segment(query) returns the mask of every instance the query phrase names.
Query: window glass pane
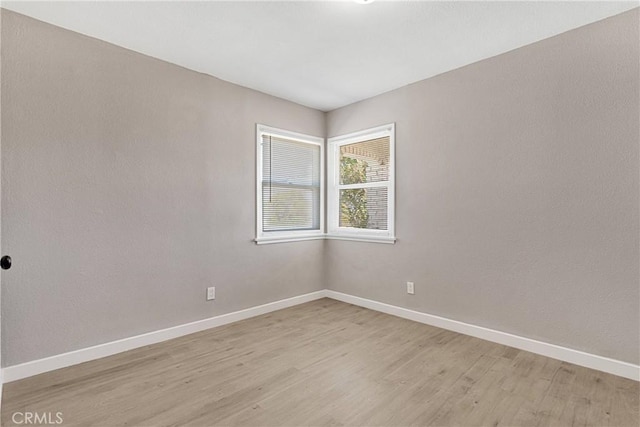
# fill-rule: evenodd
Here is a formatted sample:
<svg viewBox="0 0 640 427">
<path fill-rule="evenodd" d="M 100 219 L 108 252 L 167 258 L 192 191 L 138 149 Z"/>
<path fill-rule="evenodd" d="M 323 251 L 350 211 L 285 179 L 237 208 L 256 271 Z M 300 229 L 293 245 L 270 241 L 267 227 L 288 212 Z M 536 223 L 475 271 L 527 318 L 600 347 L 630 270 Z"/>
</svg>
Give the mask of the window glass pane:
<svg viewBox="0 0 640 427">
<path fill-rule="evenodd" d="M 319 145 L 311 144 L 269 135 L 262 135 L 262 228 L 263 232 L 278 231 L 311 230 L 320 230 L 320 167 L 321 149 Z"/>
<path fill-rule="evenodd" d="M 390 141 L 389 137 L 384 137 L 351 144 L 340 146 L 340 184 L 344 185 L 373 182 L 389 181 Z"/>
<path fill-rule="evenodd" d="M 319 186 L 313 187 L 283 186 L 282 185 L 263 183 L 263 189 L 262 193 L 263 201 L 263 228 L 264 232 L 273 231 L 296 230 L 317 230 L 320 226 L 320 193 Z"/>
<path fill-rule="evenodd" d="M 350 227 L 366 229 L 371 229 L 388 230 L 388 224 L 387 211 L 388 203 L 388 189 L 385 187 L 376 187 L 372 188 L 352 189 L 340 190 L 340 206 L 339 227 Z"/>
</svg>

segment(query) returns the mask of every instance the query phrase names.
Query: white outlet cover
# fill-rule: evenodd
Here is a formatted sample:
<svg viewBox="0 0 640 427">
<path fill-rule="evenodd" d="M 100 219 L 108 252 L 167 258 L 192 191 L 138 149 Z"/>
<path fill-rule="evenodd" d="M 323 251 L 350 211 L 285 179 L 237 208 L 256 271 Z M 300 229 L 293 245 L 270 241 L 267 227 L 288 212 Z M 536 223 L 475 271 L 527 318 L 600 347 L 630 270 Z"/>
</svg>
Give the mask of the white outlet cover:
<svg viewBox="0 0 640 427">
<path fill-rule="evenodd" d="M 414 293 L 414 283 L 412 282 L 407 282 L 407 293 L 413 295 Z"/>
</svg>

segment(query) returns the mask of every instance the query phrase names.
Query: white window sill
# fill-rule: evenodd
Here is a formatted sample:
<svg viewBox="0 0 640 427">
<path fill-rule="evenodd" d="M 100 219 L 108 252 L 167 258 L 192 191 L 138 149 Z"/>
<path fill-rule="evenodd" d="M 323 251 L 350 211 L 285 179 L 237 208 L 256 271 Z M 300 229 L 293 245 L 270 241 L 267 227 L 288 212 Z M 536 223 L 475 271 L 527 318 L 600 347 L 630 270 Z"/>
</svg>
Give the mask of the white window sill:
<svg viewBox="0 0 640 427">
<path fill-rule="evenodd" d="M 352 234 L 327 234 L 325 239 L 334 240 L 341 240 L 363 242 L 376 243 L 391 244 L 395 244 L 397 239 L 395 237 L 379 236 L 352 235 Z"/>
<path fill-rule="evenodd" d="M 255 243 L 259 245 L 302 241 L 317 240 L 339 240 L 363 242 L 373 243 L 394 244 L 398 240 L 394 237 L 371 236 L 341 235 L 317 234 L 315 235 L 285 236 L 255 238 Z"/>
<path fill-rule="evenodd" d="M 261 237 L 254 239 L 255 243 L 259 245 L 266 244 L 282 243 L 302 241 L 315 240 L 321 240 L 325 239 L 325 234 L 315 234 L 311 235 L 288 235 L 269 237 Z"/>
</svg>

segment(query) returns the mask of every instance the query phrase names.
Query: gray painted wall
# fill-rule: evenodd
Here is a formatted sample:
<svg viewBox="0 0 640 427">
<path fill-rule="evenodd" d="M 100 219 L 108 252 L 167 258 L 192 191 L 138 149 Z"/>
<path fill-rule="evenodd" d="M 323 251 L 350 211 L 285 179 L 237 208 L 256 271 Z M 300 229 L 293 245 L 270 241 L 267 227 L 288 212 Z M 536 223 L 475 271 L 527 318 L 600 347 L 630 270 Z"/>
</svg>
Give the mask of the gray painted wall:
<svg viewBox="0 0 640 427">
<path fill-rule="evenodd" d="M 329 113 L 327 124 L 329 137 L 396 121 L 397 150 L 396 171 L 396 226 L 398 242 L 395 246 L 339 241 L 326 242 L 327 284 L 330 289 L 504 331 L 637 364 L 640 360 L 639 229 L 639 15 L 635 10 Z M 405 281 L 415 281 L 416 296 L 406 295 Z"/>
<path fill-rule="evenodd" d="M 328 113 L 315 111 L 12 13 L 2 11 L 2 245 L 14 257 L 15 267 L 2 275 L 3 365 L 8 366 L 329 287 L 344 292 L 636 363 L 639 359 L 639 180 L 638 10 Z M 251 242 L 255 232 L 255 122 L 319 136 L 332 136 L 390 122 L 397 122 L 397 245 L 318 241 L 258 246 Z M 205 302 L 205 286 L 217 286 L 216 302 Z M 406 295 L 405 281 L 416 282 L 416 296 Z"/>
<path fill-rule="evenodd" d="M 3 274 L 2 314 L 3 364 L 7 366 L 323 289 L 323 241 L 257 246 L 250 241 L 255 237 L 255 123 L 260 123 L 324 137 L 325 114 L 3 10 L 2 21 L 2 245 L 13 256 L 15 268 Z M 205 301 L 205 287 L 216 286 L 216 302 Z"/>
</svg>

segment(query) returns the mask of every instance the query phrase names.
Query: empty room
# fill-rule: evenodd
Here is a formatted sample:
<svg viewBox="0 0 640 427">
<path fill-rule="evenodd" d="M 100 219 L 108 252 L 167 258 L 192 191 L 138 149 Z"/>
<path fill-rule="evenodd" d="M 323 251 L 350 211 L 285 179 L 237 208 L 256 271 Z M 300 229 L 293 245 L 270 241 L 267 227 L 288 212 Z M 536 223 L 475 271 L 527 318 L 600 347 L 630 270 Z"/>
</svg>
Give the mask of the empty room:
<svg viewBox="0 0 640 427">
<path fill-rule="evenodd" d="M 0 418 L 2 426 L 638 426 L 640 393 L 640 3 L 636 1 L 341 1 L 1 1 L 0 6 L 0 157 L 1 171 Z"/>
</svg>

